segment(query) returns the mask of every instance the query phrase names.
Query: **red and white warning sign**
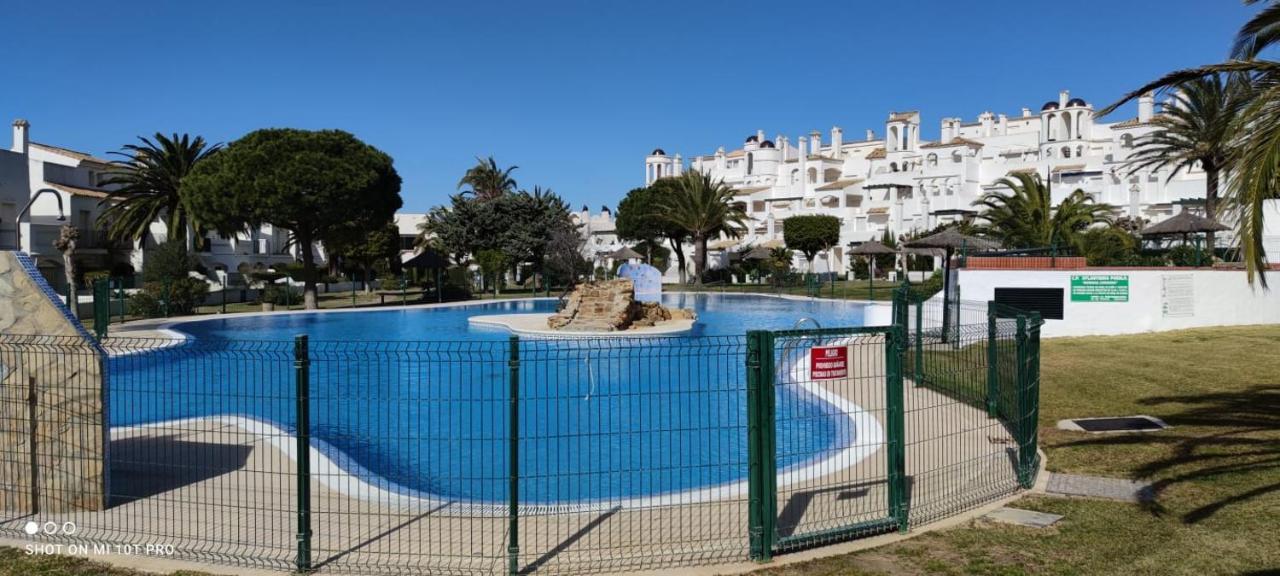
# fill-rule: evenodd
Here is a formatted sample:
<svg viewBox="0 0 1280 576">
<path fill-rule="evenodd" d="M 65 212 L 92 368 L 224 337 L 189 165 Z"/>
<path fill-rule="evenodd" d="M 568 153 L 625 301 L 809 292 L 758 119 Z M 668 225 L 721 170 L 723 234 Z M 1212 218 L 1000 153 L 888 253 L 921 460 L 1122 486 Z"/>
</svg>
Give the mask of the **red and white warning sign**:
<svg viewBox="0 0 1280 576">
<path fill-rule="evenodd" d="M 809 376 L 813 379 L 827 379 L 844 378 L 848 376 L 848 348 L 844 346 L 811 347 L 810 356 L 811 363 Z"/>
</svg>

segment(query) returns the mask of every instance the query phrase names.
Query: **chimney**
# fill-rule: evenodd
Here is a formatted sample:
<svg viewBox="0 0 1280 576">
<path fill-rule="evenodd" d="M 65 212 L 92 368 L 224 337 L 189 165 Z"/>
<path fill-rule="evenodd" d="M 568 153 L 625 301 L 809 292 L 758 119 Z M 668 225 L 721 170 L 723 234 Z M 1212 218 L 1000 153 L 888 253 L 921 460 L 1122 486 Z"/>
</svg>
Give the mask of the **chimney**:
<svg viewBox="0 0 1280 576">
<path fill-rule="evenodd" d="M 1069 90 L 1062 90 L 1059 94 L 1059 108 L 1065 108 L 1070 96 Z"/>
<path fill-rule="evenodd" d="M 838 126 L 832 128 L 831 131 L 832 151 L 833 149 L 832 157 L 837 159 L 841 158 L 841 148 L 843 143 L 842 136 L 842 130 Z"/>
<path fill-rule="evenodd" d="M 12 143 L 11 150 L 24 155 L 28 152 L 30 140 L 29 137 L 29 123 L 23 119 L 16 119 L 12 125 Z"/>
<path fill-rule="evenodd" d="M 763 143 L 765 140 L 765 135 L 763 130 L 759 129 L 756 131 L 757 141 L 759 143 Z"/>
<path fill-rule="evenodd" d="M 821 152 L 821 133 L 814 129 L 810 134 L 810 155 L 819 155 Z"/>
<path fill-rule="evenodd" d="M 873 129 L 866 129 L 865 135 L 866 141 L 872 141 L 876 140 L 875 134 Z"/>
<path fill-rule="evenodd" d="M 680 176 L 683 172 L 683 161 L 681 156 L 678 152 L 674 157 L 672 168 L 672 176 Z"/>
<path fill-rule="evenodd" d="M 1007 134 L 1008 127 L 1007 120 L 1007 116 L 1002 113 L 998 115 L 997 128 L 997 135 L 1003 135 Z"/>
<path fill-rule="evenodd" d="M 1138 119 L 1142 122 L 1147 122 L 1152 118 L 1154 110 L 1154 96 L 1152 92 L 1147 92 L 1140 96 L 1138 102 Z"/>
<path fill-rule="evenodd" d="M 785 161 L 789 158 L 790 154 L 790 144 L 788 139 L 784 136 L 780 136 L 778 140 L 778 145 L 782 151 L 782 160 Z"/>
<path fill-rule="evenodd" d="M 1031 112 L 1030 108 L 1026 107 L 1022 107 L 1021 110 L 1021 115 L 1024 119 L 1031 116 Z"/>
<path fill-rule="evenodd" d="M 994 118 L 992 113 L 988 111 L 984 111 L 979 118 L 981 124 L 982 134 L 984 136 L 991 136 L 994 123 Z"/>
</svg>

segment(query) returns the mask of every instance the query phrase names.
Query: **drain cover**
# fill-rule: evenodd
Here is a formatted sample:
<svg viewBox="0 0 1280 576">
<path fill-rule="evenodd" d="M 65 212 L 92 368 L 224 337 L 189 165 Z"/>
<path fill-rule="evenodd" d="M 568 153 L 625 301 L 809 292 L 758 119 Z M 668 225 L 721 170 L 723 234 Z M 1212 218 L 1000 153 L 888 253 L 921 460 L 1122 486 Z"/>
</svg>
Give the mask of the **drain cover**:
<svg viewBox="0 0 1280 576">
<path fill-rule="evenodd" d="M 1155 431 L 1167 428 L 1165 424 L 1158 419 L 1148 416 L 1127 416 L 1121 417 L 1085 418 L 1059 421 L 1059 428 L 1063 429 L 1095 433 L 1118 432 L 1134 432 Z"/>
</svg>

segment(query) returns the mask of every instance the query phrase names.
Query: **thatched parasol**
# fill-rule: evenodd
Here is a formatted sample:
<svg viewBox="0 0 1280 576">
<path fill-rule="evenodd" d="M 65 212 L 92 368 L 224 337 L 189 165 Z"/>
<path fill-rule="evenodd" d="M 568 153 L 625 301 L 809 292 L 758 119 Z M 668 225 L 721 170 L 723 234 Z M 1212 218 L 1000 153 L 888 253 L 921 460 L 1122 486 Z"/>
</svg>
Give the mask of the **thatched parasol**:
<svg viewBox="0 0 1280 576">
<path fill-rule="evenodd" d="M 1164 236 L 1193 234 L 1229 230 L 1230 228 L 1211 219 L 1199 216 L 1184 210 L 1184 211 L 1160 222 L 1146 227 L 1141 232 L 1141 236 Z"/>
<path fill-rule="evenodd" d="M 743 259 L 748 260 L 767 260 L 771 258 L 771 252 L 770 248 L 763 246 L 757 246 L 743 256 Z"/>
<path fill-rule="evenodd" d="M 616 261 L 620 260 L 641 259 L 645 257 L 632 249 L 624 246 L 608 255 L 608 258 Z"/>
<path fill-rule="evenodd" d="M 892 254 L 897 254 L 897 250 L 889 247 L 878 241 L 872 240 L 858 245 L 850 250 L 849 254 L 856 255 L 867 256 L 869 264 L 869 288 L 872 298 L 874 299 L 875 258 L 873 256 L 877 255 Z"/>
<path fill-rule="evenodd" d="M 953 228 L 947 228 L 941 232 L 904 243 L 905 248 L 936 248 L 945 249 L 944 268 L 942 340 L 945 342 L 948 334 L 950 298 L 950 261 L 955 249 L 966 249 L 989 250 L 999 248 L 1000 244 L 995 241 L 975 236 L 966 235 Z"/>
</svg>

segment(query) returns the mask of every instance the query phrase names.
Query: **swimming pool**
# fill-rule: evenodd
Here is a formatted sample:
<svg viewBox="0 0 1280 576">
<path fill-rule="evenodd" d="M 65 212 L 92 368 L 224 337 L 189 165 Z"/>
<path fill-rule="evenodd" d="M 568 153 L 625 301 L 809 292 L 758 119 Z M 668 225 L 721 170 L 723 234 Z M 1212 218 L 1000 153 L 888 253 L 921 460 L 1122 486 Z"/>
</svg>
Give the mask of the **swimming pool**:
<svg viewBox="0 0 1280 576">
<path fill-rule="evenodd" d="M 553 299 L 388 310 L 261 315 L 183 322 L 170 327 L 192 339 L 178 346 L 110 358 L 110 419 L 113 429 L 207 417 L 234 417 L 292 434 L 295 428 L 293 336 L 306 333 L 310 337 L 311 445 L 366 486 L 409 497 L 496 504 L 507 501 L 509 470 L 510 352 L 505 331 L 468 325 L 472 315 L 554 311 Z M 518 363 L 520 500 L 536 504 L 657 501 L 665 496 L 733 494 L 746 478 L 745 332 L 750 329 L 788 329 L 803 317 L 818 318 L 826 327 L 863 325 L 861 304 L 748 295 L 667 294 L 662 303 L 696 310 L 699 320 L 692 333 L 681 337 L 522 341 Z M 779 387 L 777 438 L 780 470 L 796 470 L 840 452 L 859 432 L 844 408 L 799 386 Z"/>
</svg>

